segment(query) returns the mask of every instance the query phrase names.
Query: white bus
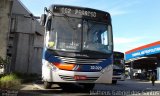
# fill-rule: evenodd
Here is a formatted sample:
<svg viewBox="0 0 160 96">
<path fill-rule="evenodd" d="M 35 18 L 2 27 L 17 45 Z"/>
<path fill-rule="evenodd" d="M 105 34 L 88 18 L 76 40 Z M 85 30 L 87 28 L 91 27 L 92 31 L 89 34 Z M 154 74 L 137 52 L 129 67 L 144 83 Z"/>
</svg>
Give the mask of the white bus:
<svg viewBox="0 0 160 96">
<path fill-rule="evenodd" d="M 46 14 L 41 15 L 41 23 L 45 28 L 44 45 L 42 65 L 42 76 L 44 83 L 45 88 L 50 88 L 53 83 L 57 83 L 62 87 L 68 83 L 74 83 L 79 84 L 85 88 L 89 90 L 93 88 L 95 83 L 112 83 L 112 76 L 113 68 L 112 70 L 113 52 L 113 44 L 112 27 L 110 13 L 102 11 L 89 8 L 71 6 L 61 5 L 52 5 L 48 8 L 49 9 L 45 8 Z"/>
</svg>

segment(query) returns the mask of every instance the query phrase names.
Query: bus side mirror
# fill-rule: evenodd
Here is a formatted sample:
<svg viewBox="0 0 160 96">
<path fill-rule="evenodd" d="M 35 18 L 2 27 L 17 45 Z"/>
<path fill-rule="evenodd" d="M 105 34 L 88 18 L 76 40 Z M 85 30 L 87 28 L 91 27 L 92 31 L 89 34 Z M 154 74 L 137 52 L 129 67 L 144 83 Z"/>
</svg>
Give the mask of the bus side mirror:
<svg viewBox="0 0 160 96">
<path fill-rule="evenodd" d="M 46 29 L 47 31 L 51 31 L 51 25 L 52 19 L 50 17 L 47 21 L 46 25 Z"/>
<path fill-rule="evenodd" d="M 45 26 L 47 15 L 46 14 L 42 14 L 41 16 L 40 23 L 42 26 Z"/>
</svg>

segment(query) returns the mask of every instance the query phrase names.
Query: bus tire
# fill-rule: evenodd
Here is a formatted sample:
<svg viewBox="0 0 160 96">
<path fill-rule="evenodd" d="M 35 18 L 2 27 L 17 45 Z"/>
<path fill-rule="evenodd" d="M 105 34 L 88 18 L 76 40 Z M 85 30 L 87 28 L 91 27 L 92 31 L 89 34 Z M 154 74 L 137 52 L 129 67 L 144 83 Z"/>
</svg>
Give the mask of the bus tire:
<svg viewBox="0 0 160 96">
<path fill-rule="evenodd" d="M 112 80 L 112 84 L 117 84 L 117 80 Z"/>
<path fill-rule="evenodd" d="M 45 81 L 44 82 L 44 88 L 47 89 L 51 89 L 52 83 Z"/>
<path fill-rule="evenodd" d="M 86 84 L 88 83 L 84 84 L 83 85 L 84 90 L 89 91 L 93 89 L 95 85 L 96 84 L 92 83 Z"/>
<path fill-rule="evenodd" d="M 72 88 L 74 87 L 72 83 L 60 83 L 58 84 L 63 90 L 64 91 L 72 91 L 76 89 L 77 88 Z"/>
</svg>

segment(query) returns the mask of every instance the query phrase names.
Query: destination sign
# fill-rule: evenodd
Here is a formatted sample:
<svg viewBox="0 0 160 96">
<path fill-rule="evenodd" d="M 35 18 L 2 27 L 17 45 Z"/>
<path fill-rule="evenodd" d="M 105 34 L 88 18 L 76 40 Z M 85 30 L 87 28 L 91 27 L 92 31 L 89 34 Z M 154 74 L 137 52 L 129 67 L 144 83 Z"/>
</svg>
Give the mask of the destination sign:
<svg viewBox="0 0 160 96">
<path fill-rule="evenodd" d="M 58 5 L 54 5 L 53 8 L 53 12 L 58 13 L 66 14 L 75 15 L 81 15 L 86 17 L 95 18 L 100 18 L 104 20 L 105 18 L 107 20 L 109 16 L 109 13 L 102 11 L 94 9 L 81 7 L 66 6 Z"/>
<path fill-rule="evenodd" d="M 96 17 L 96 12 L 92 11 L 90 11 L 78 9 L 64 8 L 65 7 L 61 8 L 61 13 L 67 14 L 71 14 L 80 15 L 92 17 Z"/>
</svg>

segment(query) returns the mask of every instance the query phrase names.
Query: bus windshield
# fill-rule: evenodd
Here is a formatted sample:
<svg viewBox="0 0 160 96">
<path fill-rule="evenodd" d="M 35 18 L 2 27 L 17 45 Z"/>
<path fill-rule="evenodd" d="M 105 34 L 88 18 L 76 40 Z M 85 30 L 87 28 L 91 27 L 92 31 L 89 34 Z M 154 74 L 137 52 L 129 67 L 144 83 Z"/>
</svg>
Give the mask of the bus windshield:
<svg viewBox="0 0 160 96">
<path fill-rule="evenodd" d="M 109 34 L 108 30 L 108 26 L 107 24 L 90 21 L 83 20 L 82 18 L 77 18 L 65 16 L 55 16 L 52 18 L 51 31 L 47 34 L 49 34 L 49 39 L 48 48 L 56 50 L 71 51 L 79 52 L 82 51 L 93 51 L 107 53 L 112 51 L 110 50 L 108 50 L 108 34 Z"/>
<path fill-rule="evenodd" d="M 119 59 L 118 61 L 118 59 L 114 59 L 114 62 L 113 69 L 124 69 L 125 67 L 124 63 L 122 62 L 124 62 L 123 59 Z"/>
<path fill-rule="evenodd" d="M 52 42 L 54 42 L 54 46 L 49 46 L 51 49 L 71 51 L 80 51 L 81 47 L 81 29 L 82 25 L 81 23 L 81 19 L 73 18 L 64 17 L 60 16 L 62 17 L 58 17 L 54 16 L 56 17 L 52 18 L 52 30 L 53 31 L 49 32 L 49 43 Z"/>
</svg>

